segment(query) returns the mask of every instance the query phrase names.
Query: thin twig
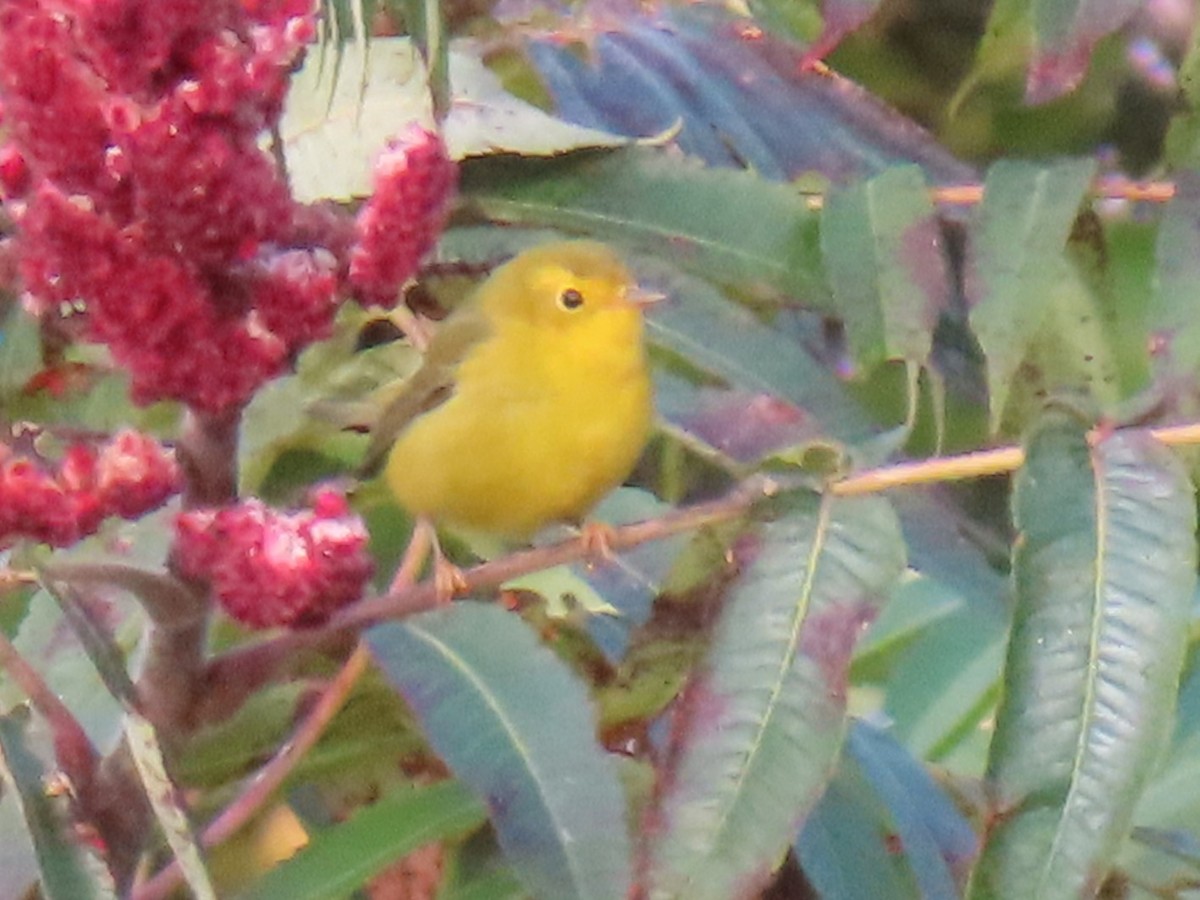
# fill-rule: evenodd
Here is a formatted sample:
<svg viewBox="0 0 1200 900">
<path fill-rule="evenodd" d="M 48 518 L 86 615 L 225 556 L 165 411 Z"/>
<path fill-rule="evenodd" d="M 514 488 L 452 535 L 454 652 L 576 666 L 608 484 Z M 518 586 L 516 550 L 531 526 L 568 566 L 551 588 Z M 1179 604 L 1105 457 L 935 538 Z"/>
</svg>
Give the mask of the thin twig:
<svg viewBox="0 0 1200 900">
<path fill-rule="evenodd" d="M 1132 202 L 1153 202 L 1164 203 L 1174 196 L 1176 189 L 1174 183 L 1162 181 L 1156 182 L 1137 182 L 1129 179 L 1116 177 L 1105 177 L 1096 181 L 1092 188 L 1092 195 L 1100 199 L 1125 200 Z M 985 187 L 981 184 L 968 184 L 934 188 L 932 194 L 935 202 L 947 205 L 975 205 L 982 201 Z"/>
<path fill-rule="evenodd" d="M 684 508 L 655 519 L 614 528 L 608 544 L 611 550 L 620 551 L 706 526 L 733 520 L 744 514 L 755 501 L 776 492 L 776 484 L 761 478 L 750 485 L 740 487 L 721 499 Z M 518 576 L 587 558 L 590 551 L 587 541 L 577 538 L 552 545 L 519 552 L 463 571 L 466 594 L 491 590 Z M 385 620 L 405 617 L 436 606 L 438 599 L 432 578 L 420 584 L 373 599 L 364 600 L 332 619 L 327 629 L 361 629 Z"/>
<path fill-rule="evenodd" d="M 98 585 L 122 589 L 134 595 L 152 620 L 168 627 L 180 627 L 206 617 L 207 605 L 203 596 L 190 589 L 181 581 L 160 570 L 147 569 L 124 562 L 67 562 L 50 562 L 41 568 L 46 578 L 75 585 Z"/>
<path fill-rule="evenodd" d="M 293 736 L 257 774 L 248 788 L 204 829 L 200 839 L 203 847 L 211 847 L 223 842 L 243 827 L 264 805 L 291 772 L 295 765 L 316 742 L 345 702 L 352 688 L 365 670 L 370 658 L 365 643 L 360 642 L 332 681 L 323 692 L 312 710 Z M 177 861 L 172 862 L 133 893 L 134 900 L 163 900 L 182 884 L 183 876 Z"/>
<path fill-rule="evenodd" d="M 1176 192 L 1176 184 L 1168 181 L 1158 181 L 1142 182 L 1116 176 L 1107 176 L 1096 180 L 1092 187 L 1091 193 L 1094 198 L 1108 200 L 1125 200 L 1131 202 L 1165 203 L 1173 198 Z M 935 187 L 929 192 L 934 203 L 949 206 L 972 206 L 980 204 L 984 197 L 984 185 L 979 183 Z M 804 196 L 810 209 L 819 210 L 825 205 L 825 194 L 815 193 Z"/>
<path fill-rule="evenodd" d="M 940 457 L 864 470 L 850 475 L 830 485 L 829 491 L 838 496 L 855 496 L 881 492 L 893 488 L 954 481 L 1008 473 L 1017 470 L 1024 462 L 1024 449 L 1019 446 L 1009 446 L 946 457 Z M 1200 423 L 1162 427 L 1148 430 L 1151 436 L 1165 445 L 1178 447 L 1200 444 Z M 1094 444 L 1111 431 L 1098 428 L 1089 432 L 1089 441 Z"/>
</svg>

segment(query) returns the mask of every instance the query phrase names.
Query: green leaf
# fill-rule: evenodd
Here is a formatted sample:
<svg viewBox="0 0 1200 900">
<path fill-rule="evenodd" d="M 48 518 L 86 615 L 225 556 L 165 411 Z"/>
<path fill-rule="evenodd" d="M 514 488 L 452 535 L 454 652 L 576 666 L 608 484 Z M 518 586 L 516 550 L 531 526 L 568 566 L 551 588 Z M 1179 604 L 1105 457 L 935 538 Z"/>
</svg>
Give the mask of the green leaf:
<svg viewBox="0 0 1200 900">
<path fill-rule="evenodd" d="M 1088 71 L 1094 46 L 1103 38 L 1121 28 L 1143 5 L 1142 0 L 1032 0 L 1035 45 L 1034 56 L 1030 63 L 1026 87 L 1026 101 L 1031 104 L 1049 102 L 1077 88 Z"/>
<path fill-rule="evenodd" d="M 372 161 L 390 139 L 412 121 L 432 126 L 434 118 L 423 63 L 409 38 L 374 38 L 368 47 L 361 43 L 340 48 L 345 64 L 362 78 L 333 78 L 324 70 L 319 54 L 310 54 L 302 70 L 293 77 L 281 127 L 292 186 L 298 199 L 308 201 L 325 198 L 345 200 L 370 194 Z M 473 52 L 450 51 L 447 61 L 451 90 L 450 111 L 441 128 L 452 158 L 501 152 L 548 156 L 583 147 L 609 147 L 626 145 L 630 139 L 564 122 L 509 94 Z"/>
<path fill-rule="evenodd" d="M 185 810 L 178 799 L 176 786 L 168 774 L 162 749 L 153 725 L 136 711 L 137 691 L 126 670 L 124 654 L 99 618 L 99 611 L 85 600 L 79 591 L 71 586 L 68 575 L 63 583 L 45 582 L 46 588 L 55 598 L 72 630 L 108 691 L 125 709 L 124 724 L 125 739 L 149 802 L 193 894 L 199 900 L 215 900 L 216 896 Z M 167 576 L 156 573 L 145 573 L 147 583 Z M 138 576 L 142 571 L 130 568 L 121 574 Z"/>
<path fill-rule="evenodd" d="M 887 732 L 857 721 L 852 725 L 847 742 L 847 751 L 864 773 L 887 808 L 907 864 L 913 871 L 923 900 L 959 900 L 958 876 L 965 873 L 977 850 L 977 837 L 967 821 L 922 765 L 912 758 Z"/>
<path fill-rule="evenodd" d="M 714 167 L 750 170 L 766 180 L 810 186 L 827 181 L 844 183 L 901 162 L 917 162 L 939 183 L 962 183 L 974 177 L 971 169 L 949 155 L 929 134 L 858 85 L 829 71 L 813 71 L 798 49 L 747 23 L 744 10 L 757 14 L 764 4 L 676 4 L 647 8 L 644 15 L 569 17 L 559 34 L 537 29 L 525 43 L 525 52 L 538 71 L 560 114 L 573 121 L 639 136 L 670 129 L 669 139 L 680 154 Z M 804 29 L 796 0 L 776 0 L 771 21 Z M 814 57 L 822 48 L 808 47 Z"/>
<path fill-rule="evenodd" d="M 696 279 L 671 275 L 661 266 L 644 265 L 650 283 L 667 291 L 668 299 L 652 307 L 647 316 L 647 337 L 653 344 L 670 351 L 707 376 L 716 377 L 737 391 L 743 411 L 737 415 L 731 405 L 707 403 L 693 392 L 676 397 L 664 394 L 674 401 L 660 410 L 672 424 L 712 442 L 720 449 L 724 438 L 746 442 L 745 431 L 751 431 L 750 419 L 783 419 L 777 435 L 786 436 L 789 419 L 802 430 L 814 431 L 812 418 L 823 435 L 848 443 L 862 442 L 875 433 L 874 425 L 843 384 L 798 341 L 768 325 L 712 287 Z M 723 412 L 746 427 L 740 429 L 732 423 L 720 428 L 719 416 L 705 414 Z M 799 414 L 799 420 L 787 415 L 789 406 Z M 706 419 L 713 420 L 714 427 L 702 427 Z M 744 454 L 730 452 L 735 459 Z"/>
<path fill-rule="evenodd" d="M 485 874 L 451 890 L 440 894 L 438 900 L 526 900 L 529 895 L 525 892 L 520 883 L 510 871 L 498 871 Z"/>
<path fill-rule="evenodd" d="M 890 828 L 887 809 L 854 761 L 843 760 L 819 803 L 805 823 L 795 845 L 803 870 L 821 897 L 842 900 L 853 898 L 886 898 L 890 900 L 924 900 L 903 855 L 890 850 L 885 840 Z"/>
<path fill-rule="evenodd" d="M 986 177 L 984 199 L 973 224 L 967 264 L 967 291 L 971 301 L 970 322 L 985 354 L 993 431 L 999 427 L 1017 371 L 1026 356 L 1031 341 L 1040 333 L 1061 292 L 1075 280 L 1063 251 L 1083 197 L 1091 181 L 1097 164 L 1091 159 L 1070 159 L 1050 164 L 1003 160 L 992 166 Z"/>
<path fill-rule="evenodd" d="M 519 619 L 493 606 L 466 602 L 370 630 L 366 636 L 372 652 L 390 681 L 412 707 L 435 750 L 487 806 L 501 846 L 516 873 L 535 897 L 624 899 L 628 891 L 631 868 L 623 798 L 614 763 L 596 744 L 590 703 L 581 685 L 559 660 L 536 640 Z"/>
<path fill-rule="evenodd" d="M 1200 321 L 1197 316 L 1197 302 L 1200 298 L 1200 171 L 1186 170 L 1176 174 L 1176 191 L 1165 212 L 1159 229 L 1156 250 L 1157 264 L 1149 326 L 1155 338 L 1156 350 L 1154 357 L 1159 370 L 1172 374 L 1196 376 L 1200 366 Z"/>
<path fill-rule="evenodd" d="M 510 158 L 467 161 L 462 168 L 461 195 L 468 208 L 489 219 L 523 225 L 553 227 L 618 243 L 668 259 L 680 268 L 751 294 L 773 296 L 782 293 L 828 311 L 828 297 L 821 272 L 817 227 L 818 217 L 793 189 L 746 172 L 706 168 L 691 160 L 680 160 L 643 147 L 609 152 L 579 152 L 556 160 L 530 161 Z"/>
<path fill-rule="evenodd" d="M 109 691 L 88 656 L 81 651 L 73 630 L 52 596 L 43 589 L 33 595 L 29 610 L 13 643 L 24 657 L 35 664 L 51 689 L 60 696 L 84 728 L 92 742 L 103 752 L 113 749 L 121 732 L 121 705 Z M 107 604 L 119 646 L 129 652 L 135 647 L 142 632 L 145 617 L 133 602 Z M 5 677 L 0 676 L 0 710 L 7 710 L 24 702 L 23 693 Z"/>
<path fill-rule="evenodd" d="M 834 297 L 845 321 L 852 354 L 861 374 L 886 360 L 904 360 L 926 365 L 931 348 L 933 331 L 951 293 L 942 235 L 921 170 L 916 165 L 887 169 L 883 174 L 828 195 L 821 219 L 821 245 Z"/>
<path fill-rule="evenodd" d="M 857 683 L 867 680 L 882 682 L 886 680 L 892 666 L 905 655 L 905 650 L 916 640 L 946 618 L 963 608 L 964 602 L 960 596 L 936 580 L 914 575 L 903 579 L 876 620 L 866 632 L 856 648 L 852 671 L 853 680 Z"/>
<path fill-rule="evenodd" d="M 190 787 L 217 787 L 247 774 L 271 755 L 288 736 L 295 725 L 298 704 L 307 689 L 301 681 L 274 685 L 257 691 L 228 719 L 201 729 L 190 736 L 174 769 L 180 782 Z"/>
<path fill-rule="evenodd" d="M 1017 605 L 988 770 L 999 811 L 973 878 L 971 898 L 1075 898 L 1094 894 L 1130 829 L 1134 806 L 1170 733 L 1196 581 L 1195 511 L 1193 490 L 1178 459 L 1144 432 L 1116 432 L 1089 449 L 1084 425 L 1055 412 L 1034 433 L 1014 491 L 1014 517 L 1020 534 L 1013 557 Z"/>
<path fill-rule="evenodd" d="M 1200 29 L 1193 28 L 1190 46 L 1179 70 L 1177 81 L 1181 95 L 1178 111 L 1171 121 L 1165 140 L 1164 161 L 1172 170 L 1200 166 Z"/>
<path fill-rule="evenodd" d="M 215 900 L 216 894 L 211 882 L 200 847 L 175 785 L 167 771 L 162 749 L 155 729 L 145 718 L 132 711 L 126 714 L 125 723 L 126 738 L 135 766 L 160 827 L 194 897 L 198 900 Z"/>
<path fill-rule="evenodd" d="M 455 837 L 471 830 L 485 821 L 485 812 L 477 800 L 457 782 L 448 781 L 426 787 L 394 791 L 355 813 L 349 820 L 317 833 L 299 853 L 273 870 L 240 897 L 244 900 L 320 900 L 349 896 L 389 864 L 428 843 Z"/>
<path fill-rule="evenodd" d="M 956 900 L 960 895 L 955 882 L 975 853 L 977 840 L 973 830 L 931 776 L 888 733 L 857 720 L 851 725 L 845 751 L 830 786 L 795 843 L 804 870 L 824 898 L 872 897 Z"/>
<path fill-rule="evenodd" d="M 888 682 L 885 711 L 894 722 L 894 730 L 916 757 L 939 760 L 952 751 L 990 712 L 994 705 L 1004 658 L 1008 622 L 1001 609 L 975 602 L 965 605 L 934 624 L 908 646 L 903 658 L 895 664 Z"/>
<path fill-rule="evenodd" d="M 454 103 L 444 125 L 445 137 L 451 156 L 456 159 L 500 153 L 547 157 L 582 149 L 604 147 L 611 148 L 629 145 L 630 139 L 610 132 L 581 126 L 552 116 L 506 91 L 500 79 L 473 53 L 464 51 L 450 53 L 450 75 L 454 89 Z"/>
<path fill-rule="evenodd" d="M 823 0 L 821 10 L 825 28 L 809 50 L 810 58 L 819 59 L 831 52 L 847 35 L 853 32 L 866 22 L 875 14 L 881 0 Z"/>
<path fill-rule="evenodd" d="M 1200 873 L 1200 839 L 1194 833 L 1175 830 L 1167 831 L 1160 829 L 1138 827 L 1133 829 L 1131 837 L 1137 842 L 1164 852 L 1188 864 L 1192 871 Z"/>
<path fill-rule="evenodd" d="M 23 817 L 23 813 L 17 793 L 10 790 L 0 790 L 0 872 L 4 872 L 6 888 L 12 891 L 15 896 L 25 896 L 36 884 L 38 877 L 38 866 L 35 848 L 32 843 L 30 833 Z"/>
<path fill-rule="evenodd" d="M 904 568 L 904 549 L 898 521 L 889 504 L 878 498 L 846 500 L 805 496 L 794 498 L 796 509 L 784 518 L 764 526 L 734 549 L 744 573 L 723 608 L 708 660 L 685 695 L 670 768 L 663 776 L 664 792 L 654 818 L 660 823 L 648 852 L 647 878 L 652 896 L 725 899 L 739 894 L 770 873 L 795 835 L 795 829 L 821 796 L 844 738 L 847 671 L 855 642 Z"/>
<path fill-rule="evenodd" d="M 22 389 L 32 377 L 42 369 L 42 343 L 39 324 L 35 317 L 25 312 L 19 304 L 14 303 L 7 307 L 7 313 L 0 321 L 0 398 L 7 400 L 8 396 Z"/>
<path fill-rule="evenodd" d="M 42 582 L 46 590 L 57 602 L 64 615 L 65 619 L 110 695 L 128 709 L 132 709 L 136 703 L 136 689 L 126 669 L 124 654 L 100 619 L 99 610 L 88 604 L 80 593 L 68 583 L 57 583 L 52 579 L 47 579 Z"/>
<path fill-rule="evenodd" d="M 324 54 L 309 53 L 301 70 L 292 77 L 280 127 L 290 179 L 298 200 L 309 201 L 323 198 L 342 199 L 370 194 L 370 163 L 389 138 L 411 121 L 432 122 L 432 113 L 422 66 L 411 39 L 372 39 L 369 46 L 363 41 L 337 46 L 338 60 L 333 73 L 326 71 Z M 358 77 L 346 77 L 338 73 L 343 66 Z"/>
<path fill-rule="evenodd" d="M 434 114 L 440 122 L 449 111 L 450 99 L 449 55 L 449 38 L 440 0 L 404 0 L 405 17 L 409 31 L 419 48 L 424 61 Z"/>
<path fill-rule="evenodd" d="M 456 846 L 448 861 L 437 896 L 438 900 L 525 900 L 530 896 L 507 864 L 491 829 L 480 829 Z"/>
<path fill-rule="evenodd" d="M 95 898 L 117 898 L 115 885 L 107 869 L 72 832 L 69 797 L 65 794 L 53 795 L 46 790 L 52 773 L 32 747 L 28 733 L 28 720 L 18 712 L 0 716 L 0 771 L 4 784 L 17 800 L 36 851 L 40 875 L 42 893 L 47 900 L 87 900 Z"/>
</svg>

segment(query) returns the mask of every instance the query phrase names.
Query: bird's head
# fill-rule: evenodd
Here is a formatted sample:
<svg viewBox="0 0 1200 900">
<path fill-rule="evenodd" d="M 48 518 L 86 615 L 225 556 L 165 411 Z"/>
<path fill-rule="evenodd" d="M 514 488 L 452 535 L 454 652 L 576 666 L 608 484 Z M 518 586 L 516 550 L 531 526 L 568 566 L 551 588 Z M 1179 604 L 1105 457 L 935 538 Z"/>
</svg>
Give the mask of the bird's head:
<svg viewBox="0 0 1200 900">
<path fill-rule="evenodd" d="M 609 319 L 616 313 L 620 318 L 640 320 L 641 309 L 659 297 L 638 287 L 629 271 L 614 251 L 602 243 L 582 240 L 547 243 L 524 251 L 497 271 L 489 281 L 485 303 L 490 312 L 503 319 L 515 319 L 536 327 L 565 331 L 576 330 L 600 318 Z"/>
</svg>

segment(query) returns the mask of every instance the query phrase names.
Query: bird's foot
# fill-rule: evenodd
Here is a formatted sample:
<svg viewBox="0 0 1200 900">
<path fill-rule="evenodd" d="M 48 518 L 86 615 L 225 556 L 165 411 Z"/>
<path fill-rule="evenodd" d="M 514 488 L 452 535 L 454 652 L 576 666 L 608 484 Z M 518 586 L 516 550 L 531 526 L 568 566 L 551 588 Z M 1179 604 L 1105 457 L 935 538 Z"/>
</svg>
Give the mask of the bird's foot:
<svg viewBox="0 0 1200 900">
<path fill-rule="evenodd" d="M 440 550 L 436 553 L 433 565 L 433 574 L 436 602 L 440 606 L 450 603 L 456 597 L 466 593 L 469 588 L 469 584 L 462 569 L 454 565 L 441 554 Z"/>
<path fill-rule="evenodd" d="M 615 528 L 607 523 L 599 522 L 588 522 L 581 527 L 580 536 L 589 564 L 604 564 L 612 562 L 617 557 L 611 546 L 616 536 Z"/>
</svg>

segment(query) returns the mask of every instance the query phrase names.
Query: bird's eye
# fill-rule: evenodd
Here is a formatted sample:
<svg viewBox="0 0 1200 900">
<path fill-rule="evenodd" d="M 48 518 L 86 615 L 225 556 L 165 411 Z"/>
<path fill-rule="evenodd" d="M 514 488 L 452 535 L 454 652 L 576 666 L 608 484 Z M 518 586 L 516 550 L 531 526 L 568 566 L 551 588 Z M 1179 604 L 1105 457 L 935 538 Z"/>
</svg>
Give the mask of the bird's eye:
<svg viewBox="0 0 1200 900">
<path fill-rule="evenodd" d="M 574 310 L 580 308 L 584 302 L 584 297 L 579 291 L 573 288 L 567 288 L 559 295 L 558 304 L 563 310 Z"/>
</svg>

